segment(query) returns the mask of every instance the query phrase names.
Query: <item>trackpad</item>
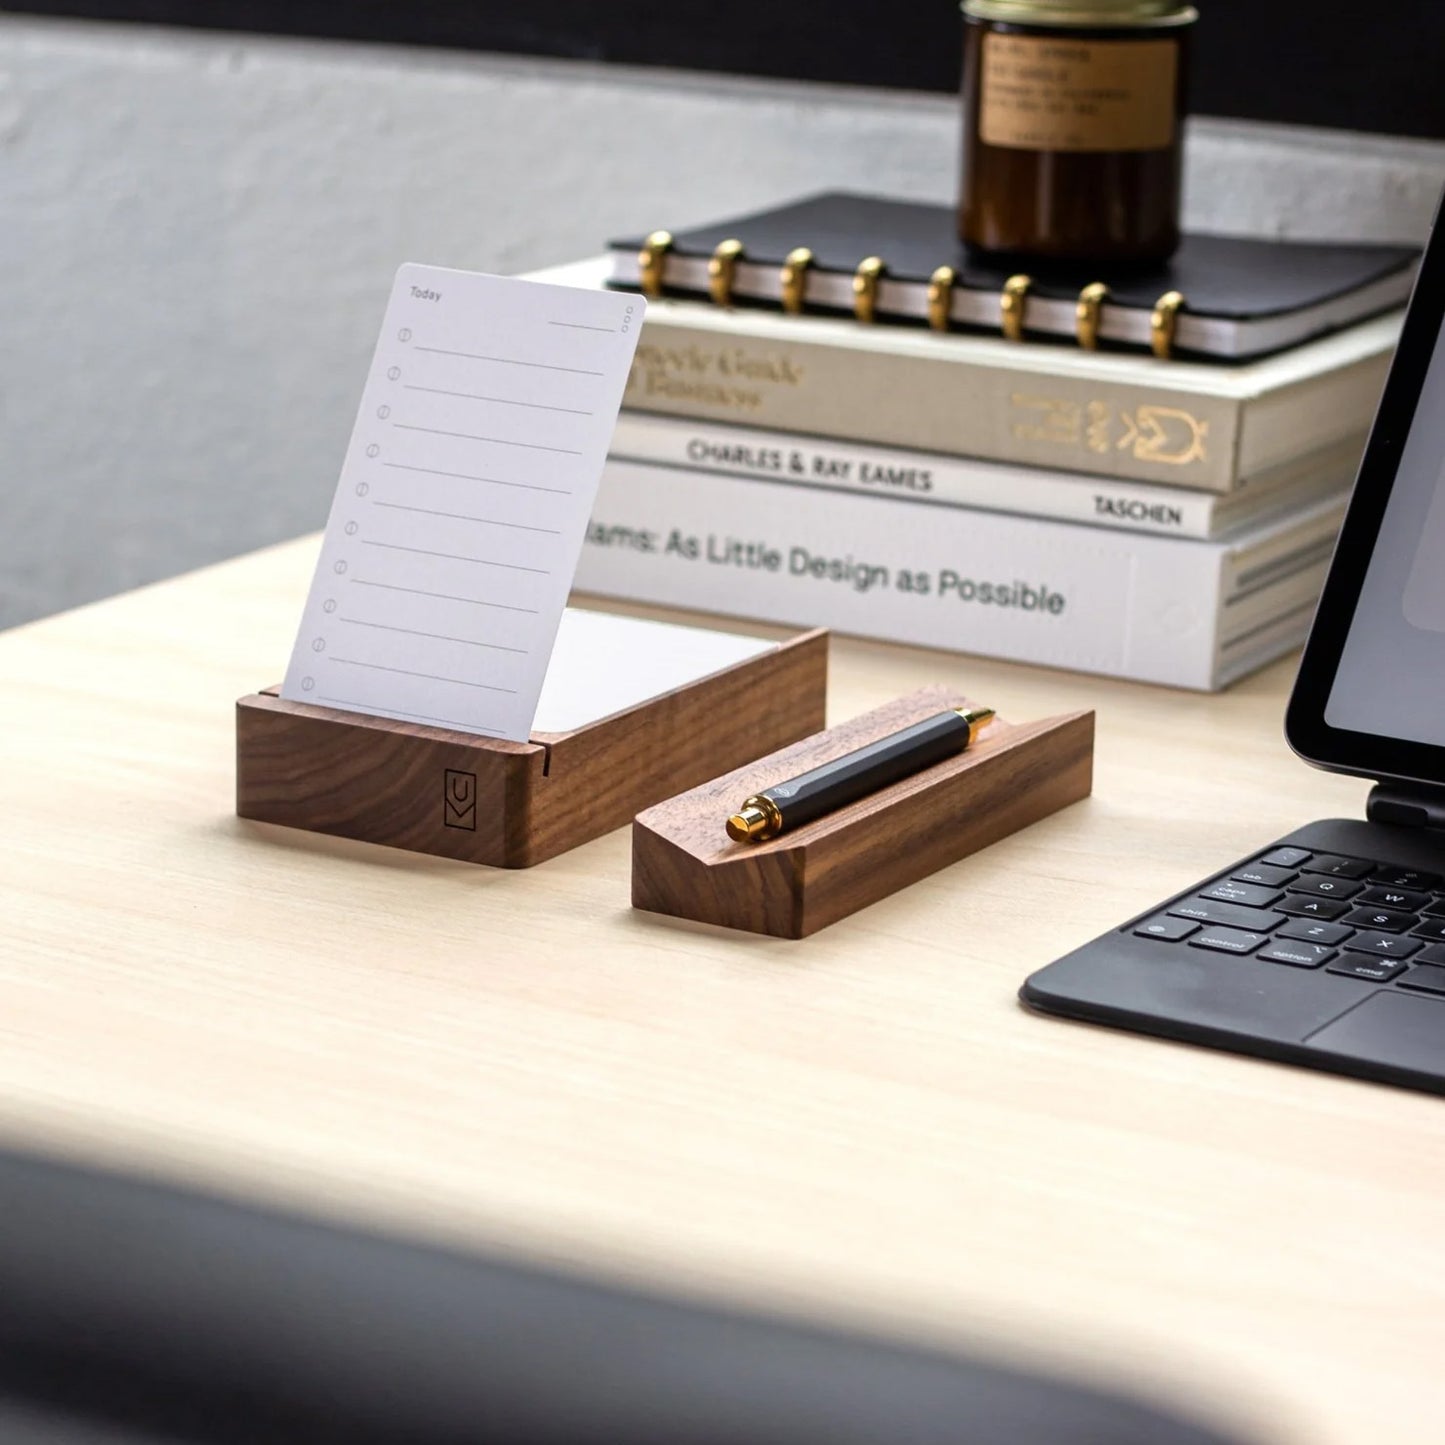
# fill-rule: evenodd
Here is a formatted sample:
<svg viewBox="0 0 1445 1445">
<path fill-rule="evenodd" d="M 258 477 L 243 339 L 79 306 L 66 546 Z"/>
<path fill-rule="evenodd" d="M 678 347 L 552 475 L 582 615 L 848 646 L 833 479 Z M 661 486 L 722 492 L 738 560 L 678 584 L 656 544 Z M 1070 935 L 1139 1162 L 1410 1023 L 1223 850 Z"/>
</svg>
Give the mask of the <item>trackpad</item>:
<svg viewBox="0 0 1445 1445">
<path fill-rule="evenodd" d="M 1346 1057 L 1389 1064 L 1399 1068 L 1439 1074 L 1445 1061 L 1445 1003 L 1383 990 L 1307 1039 L 1308 1045 Z"/>
</svg>

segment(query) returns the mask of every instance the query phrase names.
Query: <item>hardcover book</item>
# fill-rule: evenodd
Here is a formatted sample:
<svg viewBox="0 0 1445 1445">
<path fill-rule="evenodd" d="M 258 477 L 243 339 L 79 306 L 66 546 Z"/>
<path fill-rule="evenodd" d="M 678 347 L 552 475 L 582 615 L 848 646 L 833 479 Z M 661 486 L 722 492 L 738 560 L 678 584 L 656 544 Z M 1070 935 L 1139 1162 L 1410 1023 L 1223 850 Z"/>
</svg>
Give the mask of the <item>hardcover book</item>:
<svg viewBox="0 0 1445 1445">
<path fill-rule="evenodd" d="M 803 247 L 810 257 L 799 283 L 803 309 L 854 315 L 860 290 L 853 283 L 866 257 L 877 260 L 866 290 L 870 314 L 879 321 L 924 322 L 930 315 L 928 290 L 941 265 L 952 270 L 946 324 L 999 331 L 1011 279 L 1028 282 L 1017 298 L 1023 335 L 1072 340 L 1079 335 L 1081 293 L 1089 286 L 1103 287 L 1090 314 L 1097 341 L 1150 350 L 1156 336 L 1151 317 L 1163 297 L 1181 297 L 1171 348 L 1183 354 L 1233 360 L 1274 352 L 1405 303 L 1419 251 L 1399 246 L 1291 241 L 1187 234 L 1170 262 L 1099 275 L 1099 267 L 1022 262 L 1008 269 L 974 259 L 957 240 L 952 208 L 868 195 L 831 192 L 675 234 L 657 260 L 662 295 L 718 296 L 717 269 L 708 270 L 720 246 L 727 246 L 728 301 L 777 307 L 784 302 L 782 273 L 791 253 Z M 640 257 L 649 237 L 638 235 L 611 242 L 610 285 L 635 288 L 643 283 Z"/>
<path fill-rule="evenodd" d="M 609 459 L 575 577 L 580 591 L 740 617 L 825 626 L 863 636 L 1198 689 L 1218 689 L 1300 643 L 1308 628 L 1345 502 L 1331 498 L 1216 543 L 1147 536 L 960 508 L 942 508 Z"/>
<path fill-rule="evenodd" d="M 1368 431 L 1398 335 L 1398 311 L 1260 360 L 1231 367 L 1063 347 L 1016 345 L 992 336 L 941 335 L 922 328 L 870 326 L 830 317 L 798 318 L 767 310 L 664 300 L 650 303 L 624 398 L 624 408 L 643 411 L 1226 493 L 1263 472 Z M 611 263 L 604 257 L 533 273 L 533 277 L 576 286 L 603 286 Z"/>
<path fill-rule="evenodd" d="M 1219 538 L 1259 521 L 1349 490 L 1363 451 L 1363 435 L 1309 454 L 1248 479 L 1235 493 L 1221 494 L 907 450 L 870 446 L 799 434 L 698 422 L 639 411 L 621 413 L 608 451 L 611 458 L 949 506 L 967 507 L 1197 539 Z"/>
</svg>

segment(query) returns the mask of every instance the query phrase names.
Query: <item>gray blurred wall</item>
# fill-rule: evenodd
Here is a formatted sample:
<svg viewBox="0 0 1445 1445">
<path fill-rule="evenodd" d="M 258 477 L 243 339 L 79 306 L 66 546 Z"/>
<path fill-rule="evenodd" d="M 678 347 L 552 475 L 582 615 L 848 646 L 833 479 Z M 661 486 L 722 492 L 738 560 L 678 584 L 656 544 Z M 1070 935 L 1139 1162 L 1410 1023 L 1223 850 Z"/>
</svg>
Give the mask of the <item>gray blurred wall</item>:
<svg viewBox="0 0 1445 1445">
<path fill-rule="evenodd" d="M 0 17 L 0 543 L 0 623 L 3 627 L 321 526 L 391 274 L 403 259 L 509 273 L 590 253 L 614 233 L 697 222 L 831 185 L 948 201 L 955 193 L 957 106 L 947 98 L 372 47 Z M 1445 145 L 1202 119 L 1191 132 L 1185 220 L 1197 228 L 1291 236 L 1420 239 L 1445 176 Z"/>
</svg>

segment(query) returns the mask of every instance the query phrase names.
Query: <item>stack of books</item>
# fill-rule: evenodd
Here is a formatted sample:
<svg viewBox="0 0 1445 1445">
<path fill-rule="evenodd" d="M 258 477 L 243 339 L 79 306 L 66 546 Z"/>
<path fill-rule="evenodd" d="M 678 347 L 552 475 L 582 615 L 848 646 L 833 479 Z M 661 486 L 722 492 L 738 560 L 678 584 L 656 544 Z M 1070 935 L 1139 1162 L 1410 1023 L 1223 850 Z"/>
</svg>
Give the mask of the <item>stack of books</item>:
<svg viewBox="0 0 1445 1445">
<path fill-rule="evenodd" d="M 1306 631 L 1393 348 L 1416 254 L 1401 248 L 1291 244 L 1193 237 L 1162 272 L 1094 285 L 981 271 L 957 250 L 946 209 L 835 194 L 678 236 L 631 237 L 598 259 L 541 274 L 568 285 L 641 287 L 654 293 L 576 581 L 584 591 L 1194 688 L 1218 689 L 1299 644 Z"/>
</svg>

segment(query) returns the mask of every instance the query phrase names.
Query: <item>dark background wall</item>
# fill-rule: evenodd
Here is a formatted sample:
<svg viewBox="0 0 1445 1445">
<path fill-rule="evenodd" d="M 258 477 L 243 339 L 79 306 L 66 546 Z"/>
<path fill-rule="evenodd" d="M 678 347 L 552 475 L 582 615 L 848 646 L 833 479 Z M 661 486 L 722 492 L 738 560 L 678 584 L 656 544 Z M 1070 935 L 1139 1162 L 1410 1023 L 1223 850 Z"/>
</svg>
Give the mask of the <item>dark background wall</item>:
<svg viewBox="0 0 1445 1445">
<path fill-rule="evenodd" d="M 958 84 L 960 23 L 956 0 L 837 0 L 722 4 L 717 0 L 527 0 L 498 4 L 482 0 L 33 0 L 2 7 L 21 12 L 430 45 L 947 92 Z M 1201 113 L 1438 138 L 1445 135 L 1445 4 L 1440 0 L 1378 0 L 1374 5 L 1318 0 L 1197 0 L 1204 15 L 1196 31 L 1192 109 Z"/>
</svg>

